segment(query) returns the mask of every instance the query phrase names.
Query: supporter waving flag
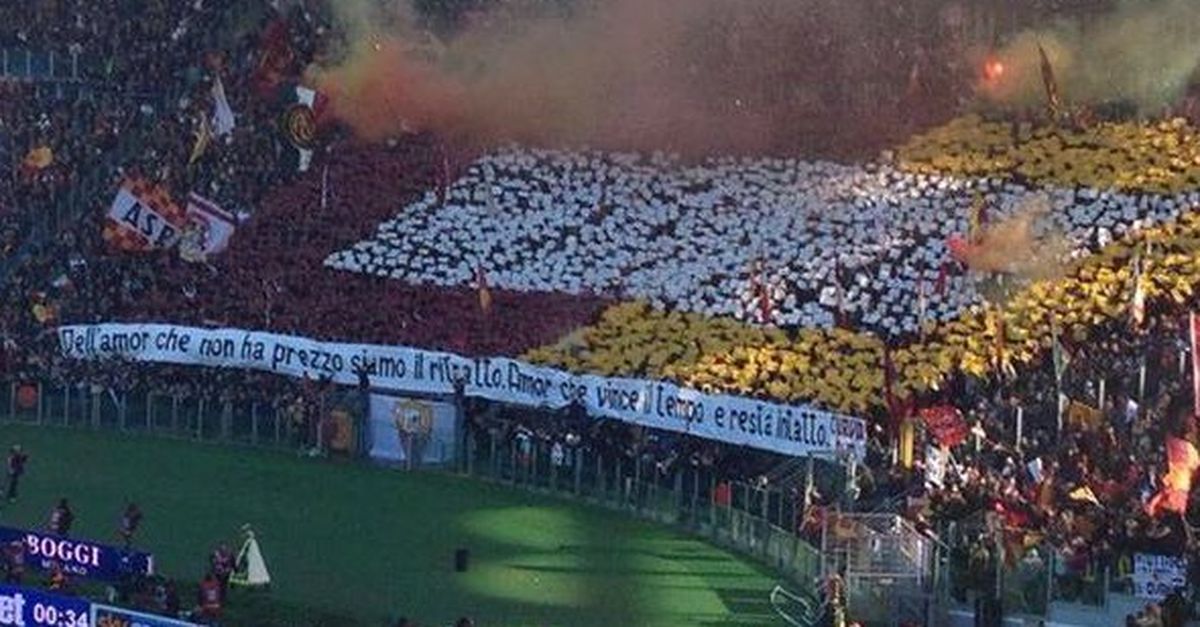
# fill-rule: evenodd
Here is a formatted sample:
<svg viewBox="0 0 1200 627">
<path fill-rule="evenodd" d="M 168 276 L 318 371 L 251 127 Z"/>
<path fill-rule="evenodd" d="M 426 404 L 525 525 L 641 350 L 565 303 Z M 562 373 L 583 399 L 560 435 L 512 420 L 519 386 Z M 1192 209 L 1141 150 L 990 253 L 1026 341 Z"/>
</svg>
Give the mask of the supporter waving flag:
<svg viewBox="0 0 1200 627">
<path fill-rule="evenodd" d="M 285 20 L 276 19 L 269 23 L 260 36 L 258 62 L 253 78 L 254 87 L 260 97 L 269 98 L 284 80 L 291 76 L 296 64 L 296 56 L 291 44 L 290 30 Z"/>
<path fill-rule="evenodd" d="M 1152 516 L 1159 516 L 1168 512 L 1174 512 L 1182 515 L 1186 513 L 1188 498 L 1195 470 L 1200 467 L 1200 457 L 1195 446 L 1188 440 L 1172 436 L 1166 440 L 1166 450 L 1168 461 L 1168 472 L 1162 477 L 1162 486 L 1146 505 L 1146 513 Z"/>
<path fill-rule="evenodd" d="M 186 216 L 162 186 L 150 183 L 142 179 L 129 179 L 120 188 L 108 212 L 103 232 L 103 236 L 110 246 L 118 250 L 137 252 L 169 248 L 176 244 L 186 224 Z"/>
</svg>

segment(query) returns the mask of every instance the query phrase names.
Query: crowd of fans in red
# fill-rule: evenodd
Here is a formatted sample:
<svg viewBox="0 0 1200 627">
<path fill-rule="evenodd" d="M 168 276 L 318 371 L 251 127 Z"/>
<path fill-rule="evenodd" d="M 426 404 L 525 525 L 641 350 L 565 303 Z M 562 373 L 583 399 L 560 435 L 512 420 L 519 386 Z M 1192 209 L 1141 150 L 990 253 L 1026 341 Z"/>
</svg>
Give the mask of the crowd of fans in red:
<svg viewBox="0 0 1200 627">
<path fill-rule="evenodd" d="M 329 252 L 358 240 L 414 196 L 445 182 L 444 161 L 461 166 L 468 156 L 426 135 L 365 147 L 335 129 L 329 132 L 313 169 L 299 178 L 281 166 L 286 147 L 277 130 L 278 105 L 261 91 L 262 33 L 268 22 L 285 18 L 294 55 L 290 72 L 321 52 L 331 30 L 319 12 L 299 2 L 288 15 L 265 14 L 255 28 L 238 30 L 215 2 L 61 0 L 38 7 L 0 5 L 0 44 L 69 51 L 89 60 L 80 86 L 30 83 L 0 85 L 0 148 L 10 169 L 0 180 L 0 254 L 8 263 L 0 312 L 0 373 L 12 380 L 47 379 L 63 385 L 94 384 L 118 390 L 151 388 L 165 394 L 229 399 L 252 398 L 284 408 L 313 395 L 312 386 L 261 374 L 113 364 L 69 363 L 57 358 L 54 324 L 125 319 L 264 329 L 318 338 L 417 345 L 469 354 L 512 354 L 557 340 L 599 313 L 603 297 L 496 293 L 490 313 L 481 313 L 474 289 L 424 288 L 325 270 L 321 264 Z M 1197 554 L 1191 520 L 1182 516 L 1149 517 L 1143 505 L 1158 489 L 1164 436 L 1193 434 L 1190 391 L 1179 367 L 1182 327 L 1162 311 L 1159 325 L 1144 334 L 1113 327 L 1105 344 L 1071 346 L 1074 358 L 1062 391 L 1074 399 L 1097 403 L 1101 377 L 1108 391 L 1099 425 L 1058 425 L 1056 388 L 1051 364 L 1013 380 L 955 380 L 936 397 L 966 408 L 973 433 L 938 486 L 927 482 L 923 467 L 907 470 L 892 464 L 887 437 L 875 438 L 854 482 L 795 492 L 798 530 L 813 533 L 827 511 L 841 505 L 899 510 L 945 538 L 946 522 L 959 522 L 963 562 L 975 573 L 1030 566 L 1029 547 L 1049 547 L 1059 555 L 1055 572 L 1065 590 L 1098 568 L 1121 569 L 1132 552 Z M 188 264 L 173 253 L 122 255 L 107 250 L 99 235 L 104 212 L 120 178 L 136 174 L 162 182 L 180 200 L 193 190 L 249 218 L 241 224 L 229 251 L 203 264 Z M 594 425 L 580 417 L 475 410 L 475 432 L 538 438 L 653 460 L 663 475 L 685 465 L 701 465 L 728 476 L 757 480 L 783 461 L 692 440 Z M 219 75 L 238 118 L 235 131 L 192 160 L 197 121 L 212 112 L 211 84 Z M 67 215 L 72 191 L 87 210 L 40 240 L 32 236 L 40 215 Z M 22 164 L 33 150 L 45 147 L 53 161 L 37 169 Z M 992 579 L 963 577 L 964 588 L 986 589 Z M 1021 406 L 1025 423 L 1019 443 L 1014 428 L 1016 408 Z M 103 172 L 102 184 L 89 186 L 84 174 Z M 1095 499 L 1072 497 L 1085 486 Z"/>
</svg>

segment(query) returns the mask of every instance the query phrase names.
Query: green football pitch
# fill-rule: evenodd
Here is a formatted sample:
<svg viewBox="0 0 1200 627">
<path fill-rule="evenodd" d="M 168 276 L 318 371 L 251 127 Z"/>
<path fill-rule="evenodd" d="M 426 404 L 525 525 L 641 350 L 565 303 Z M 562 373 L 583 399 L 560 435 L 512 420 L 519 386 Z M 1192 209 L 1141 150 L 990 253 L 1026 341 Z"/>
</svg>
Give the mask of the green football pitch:
<svg viewBox="0 0 1200 627">
<path fill-rule="evenodd" d="M 190 585 L 205 573 L 209 551 L 221 541 L 237 550 L 241 525 L 249 523 L 256 530 L 273 581 L 269 591 L 234 591 L 228 609 L 226 625 L 334 626 L 383 625 L 403 614 L 423 625 L 447 625 L 460 615 L 471 616 L 479 626 L 778 625 L 767 598 L 776 579 L 768 571 L 702 541 L 616 513 L 468 479 L 435 473 L 406 473 L 363 465 L 306 459 L 284 453 L 62 429 L 0 426 L 0 447 L 20 442 L 31 456 L 18 502 L 4 506 L 0 520 L 5 525 L 41 529 L 58 497 L 69 497 L 77 517 L 73 536 L 115 544 L 119 517 L 125 501 L 136 500 L 146 515 L 135 545 L 154 554 L 158 571 Z M 453 572 L 453 552 L 460 546 L 472 552 L 468 573 Z"/>
</svg>

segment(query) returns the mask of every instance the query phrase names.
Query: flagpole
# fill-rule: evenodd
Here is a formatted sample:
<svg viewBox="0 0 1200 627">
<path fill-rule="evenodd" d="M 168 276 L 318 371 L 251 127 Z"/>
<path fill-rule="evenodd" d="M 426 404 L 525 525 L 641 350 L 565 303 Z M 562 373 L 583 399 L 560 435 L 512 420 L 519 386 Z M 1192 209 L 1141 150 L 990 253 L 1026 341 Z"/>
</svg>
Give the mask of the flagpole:
<svg viewBox="0 0 1200 627">
<path fill-rule="evenodd" d="M 1194 411 L 1200 415 L 1200 404 L 1200 394 L 1196 394 L 1197 388 L 1200 388 L 1200 361 L 1200 354 L 1197 353 L 1197 320 L 1196 315 L 1193 311 L 1189 316 L 1189 334 L 1192 356 L 1192 369 L 1194 404 Z"/>
<path fill-rule="evenodd" d="M 1138 395 L 1139 399 L 1139 406 L 1144 402 L 1147 373 L 1147 367 L 1145 354 L 1143 350 L 1141 357 L 1139 372 L 1139 391 Z"/>
<path fill-rule="evenodd" d="M 1059 338 L 1059 333 L 1056 319 L 1052 317 L 1050 322 L 1052 339 L 1052 366 L 1054 370 L 1055 380 L 1057 415 L 1057 425 L 1058 433 L 1061 434 L 1063 424 L 1062 381 L 1065 370 L 1065 356 Z"/>
<path fill-rule="evenodd" d="M 322 211 L 326 210 L 328 206 L 328 195 L 329 169 L 327 164 L 323 167 L 321 197 L 321 207 Z"/>
<path fill-rule="evenodd" d="M 1024 410 L 1023 406 L 1018 406 L 1016 410 L 1016 437 L 1015 446 L 1018 452 L 1022 449 L 1023 418 L 1024 414 Z"/>
<path fill-rule="evenodd" d="M 1064 397 L 1061 391 L 1061 386 L 1057 393 L 1057 428 L 1060 436 L 1063 429 L 1064 402 L 1063 401 Z"/>
</svg>

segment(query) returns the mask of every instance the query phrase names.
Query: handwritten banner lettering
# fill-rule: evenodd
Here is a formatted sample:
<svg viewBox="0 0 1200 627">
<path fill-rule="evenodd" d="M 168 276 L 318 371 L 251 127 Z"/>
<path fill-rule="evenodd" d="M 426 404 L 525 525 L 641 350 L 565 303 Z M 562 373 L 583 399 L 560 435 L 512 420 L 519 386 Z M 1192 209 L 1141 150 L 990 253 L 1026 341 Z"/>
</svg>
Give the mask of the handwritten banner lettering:
<svg viewBox="0 0 1200 627">
<path fill-rule="evenodd" d="M 136 361 L 251 369 L 298 377 L 327 378 L 344 385 L 358 382 L 357 370 L 367 369 L 372 387 L 401 393 L 445 395 L 454 393 L 455 382 L 461 380 L 465 395 L 499 402 L 548 408 L 562 408 L 579 401 L 593 417 L 615 419 L 639 425 L 796 456 L 810 455 L 829 459 L 849 455 L 860 459 L 865 455 L 866 427 L 863 420 L 803 406 L 788 406 L 739 397 L 702 393 L 667 382 L 573 374 L 501 357 L 474 358 L 407 347 L 324 342 L 278 334 L 231 329 L 205 329 L 162 324 L 96 324 L 59 327 L 58 333 L 62 355 L 77 359 L 119 358 Z"/>
</svg>

